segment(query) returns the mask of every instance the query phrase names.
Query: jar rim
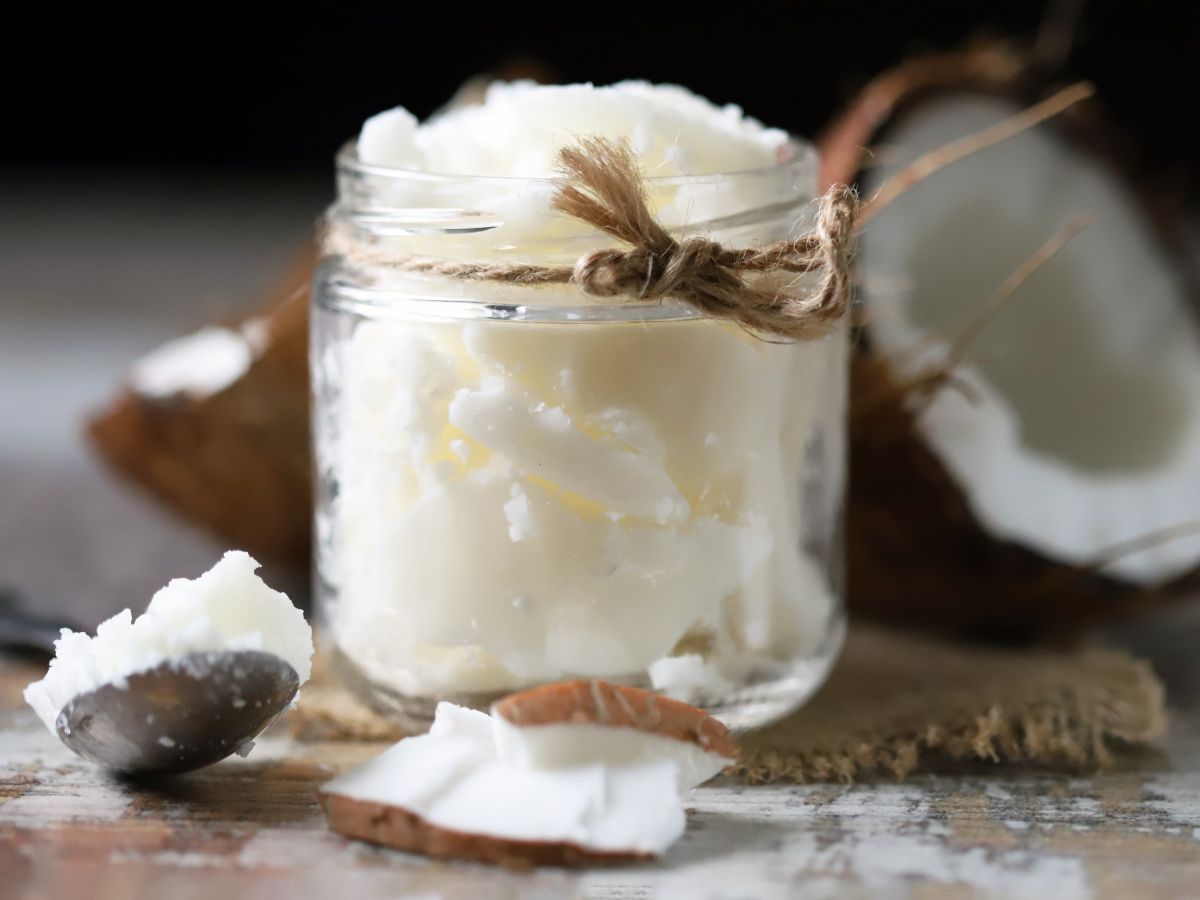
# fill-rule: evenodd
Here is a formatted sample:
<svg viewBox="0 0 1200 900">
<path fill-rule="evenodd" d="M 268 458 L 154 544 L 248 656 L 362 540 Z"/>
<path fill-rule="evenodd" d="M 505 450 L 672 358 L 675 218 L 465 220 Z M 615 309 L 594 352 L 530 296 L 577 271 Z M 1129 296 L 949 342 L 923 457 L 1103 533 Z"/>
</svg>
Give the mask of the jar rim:
<svg viewBox="0 0 1200 900">
<path fill-rule="evenodd" d="M 552 185 L 564 180 L 562 175 L 531 176 L 491 175 L 437 172 L 365 162 L 358 157 L 356 139 L 350 139 L 341 146 L 335 157 L 336 167 L 340 174 L 380 177 L 418 182 L 493 185 Z M 789 171 L 803 173 L 808 169 L 815 178 L 820 157 L 816 147 L 810 140 L 789 135 L 788 141 L 780 149 L 781 160 L 771 165 L 735 170 L 693 175 L 646 175 L 643 180 L 649 185 L 660 187 L 680 186 L 713 183 L 740 177 L 757 177 Z"/>
</svg>

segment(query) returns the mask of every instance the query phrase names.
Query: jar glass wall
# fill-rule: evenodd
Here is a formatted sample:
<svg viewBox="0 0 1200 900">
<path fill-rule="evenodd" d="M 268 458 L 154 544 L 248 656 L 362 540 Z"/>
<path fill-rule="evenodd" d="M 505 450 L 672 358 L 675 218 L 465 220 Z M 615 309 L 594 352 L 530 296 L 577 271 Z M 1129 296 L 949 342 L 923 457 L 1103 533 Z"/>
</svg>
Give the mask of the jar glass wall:
<svg viewBox="0 0 1200 900">
<path fill-rule="evenodd" d="M 444 176 L 363 165 L 350 147 L 339 156 L 339 195 L 329 222 L 361 252 L 329 251 L 314 283 L 312 361 L 317 468 L 316 584 L 325 636 L 343 671 L 375 702 L 411 725 L 427 724 L 439 699 L 480 706 L 513 689 L 577 676 L 645 685 L 705 706 L 735 728 L 762 724 L 797 706 L 823 679 L 842 639 L 840 525 L 845 476 L 846 335 L 844 329 L 819 340 L 784 344 L 673 304 L 590 300 L 571 286 L 532 287 L 409 273 L 392 263 L 402 257 L 563 264 L 608 243 L 604 236 L 550 210 L 554 180 Z M 794 142 L 778 167 L 724 175 L 647 179 L 649 201 L 660 221 L 675 233 L 704 233 L 729 246 L 763 245 L 806 226 L 812 214 L 816 163 L 811 147 Z"/>
</svg>

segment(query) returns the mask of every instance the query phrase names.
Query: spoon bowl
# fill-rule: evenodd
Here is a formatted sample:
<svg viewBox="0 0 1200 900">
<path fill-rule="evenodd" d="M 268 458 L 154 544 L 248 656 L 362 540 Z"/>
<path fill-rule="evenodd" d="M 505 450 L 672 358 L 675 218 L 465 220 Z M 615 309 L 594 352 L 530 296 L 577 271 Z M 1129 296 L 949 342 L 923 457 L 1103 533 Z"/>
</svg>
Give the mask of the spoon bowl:
<svg viewBox="0 0 1200 900">
<path fill-rule="evenodd" d="M 274 654 L 257 651 L 242 650 L 189 654 L 75 696 L 60 712 L 55 723 L 59 738 L 75 753 L 115 772 L 133 776 L 177 774 L 208 766 L 238 751 L 247 752 L 253 740 L 287 708 L 298 690 L 299 678 L 292 666 Z"/>
</svg>

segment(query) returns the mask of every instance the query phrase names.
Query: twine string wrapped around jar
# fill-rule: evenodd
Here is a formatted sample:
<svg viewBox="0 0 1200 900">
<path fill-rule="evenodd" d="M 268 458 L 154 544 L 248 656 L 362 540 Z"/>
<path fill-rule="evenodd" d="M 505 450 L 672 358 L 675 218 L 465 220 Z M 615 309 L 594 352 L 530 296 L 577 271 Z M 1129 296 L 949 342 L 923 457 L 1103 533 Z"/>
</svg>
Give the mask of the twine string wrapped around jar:
<svg viewBox="0 0 1200 900">
<path fill-rule="evenodd" d="M 596 250 L 583 255 L 572 265 L 540 265 L 510 261 L 482 262 L 374 252 L 343 231 L 331 228 L 324 241 L 328 252 L 351 259 L 406 272 L 527 286 L 574 284 L 589 297 L 628 297 L 638 301 L 672 299 L 713 318 L 734 321 L 753 331 L 799 341 L 823 336 L 843 318 L 852 298 L 851 272 L 860 206 L 857 192 L 844 185 L 833 185 L 821 196 L 812 231 L 759 248 L 728 248 L 700 235 L 678 240 L 651 214 L 637 158 L 627 142 L 590 136 L 560 150 L 556 161 L 563 179 L 554 196 L 552 207 L 613 237 L 626 246 Z M 796 274 L 784 282 L 760 277 L 771 273 Z M 798 277 L 815 273 L 816 281 Z"/>
</svg>

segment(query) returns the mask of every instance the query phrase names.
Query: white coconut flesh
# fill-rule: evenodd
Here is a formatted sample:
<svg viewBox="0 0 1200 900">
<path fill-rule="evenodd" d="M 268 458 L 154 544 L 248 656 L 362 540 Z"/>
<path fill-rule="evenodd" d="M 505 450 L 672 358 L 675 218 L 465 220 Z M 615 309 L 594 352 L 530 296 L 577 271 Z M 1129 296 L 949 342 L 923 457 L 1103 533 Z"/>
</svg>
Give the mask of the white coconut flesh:
<svg viewBox="0 0 1200 900">
<path fill-rule="evenodd" d="M 598 853 L 660 855 L 683 834 L 685 816 L 678 786 L 678 766 L 672 757 L 659 757 L 613 765 L 595 757 L 591 763 L 548 769 L 525 768 L 500 760 L 494 740 L 492 716 L 442 702 L 429 734 L 405 739 L 367 763 L 341 775 L 323 787 L 323 793 L 402 808 L 436 829 L 501 840 L 574 845 Z"/>
<path fill-rule="evenodd" d="M 497 755 L 502 762 L 524 769 L 554 770 L 592 764 L 598 761 L 609 766 L 624 766 L 664 760 L 674 762 L 679 790 L 685 791 L 704 783 L 722 771 L 734 761 L 689 741 L 659 735 L 630 727 L 612 727 L 598 724 L 574 723 L 531 725 L 517 725 L 496 714 L 492 719 Z"/>
<path fill-rule="evenodd" d="M 225 389 L 245 374 L 257 355 L 260 338 L 253 320 L 238 331 L 216 326 L 207 326 L 194 333 L 168 342 L 137 361 L 129 372 L 129 385 L 138 395 L 154 398 L 166 398 L 179 394 L 206 397 Z"/>
<path fill-rule="evenodd" d="M 998 285 L 1057 230 L 1077 216 L 1089 215 L 1093 223 L 1027 281 L 979 335 L 958 375 L 966 390 L 942 389 L 920 422 L 924 437 L 959 484 L 977 518 L 989 531 L 1068 564 L 1085 565 L 1115 545 L 1200 518 L 1200 337 L 1181 282 L 1129 188 L 1111 170 L 1044 126 L 943 169 L 880 214 L 865 233 L 860 258 L 874 344 L 883 354 L 926 362 L 940 357 Z M 1018 108 L 1005 101 L 975 96 L 947 98 L 924 104 L 883 136 L 886 163 L 871 173 L 865 186 L 869 196 L 889 175 L 918 155 L 1011 116 Z M 1111 561 L 1107 573 L 1139 584 L 1164 580 L 1191 570 L 1200 560 L 1200 538 L 1164 541 Z"/>
</svg>

